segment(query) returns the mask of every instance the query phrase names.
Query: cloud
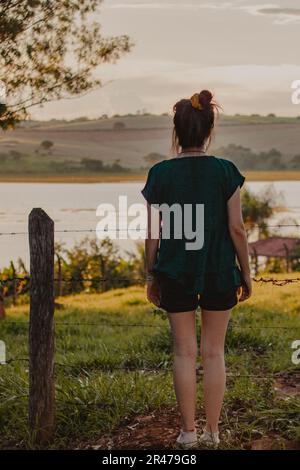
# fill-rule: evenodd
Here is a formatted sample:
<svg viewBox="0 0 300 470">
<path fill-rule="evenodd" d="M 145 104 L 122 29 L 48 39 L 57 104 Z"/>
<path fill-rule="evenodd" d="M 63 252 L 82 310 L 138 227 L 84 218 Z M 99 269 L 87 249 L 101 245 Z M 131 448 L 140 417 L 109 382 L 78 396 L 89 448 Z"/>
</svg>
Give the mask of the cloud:
<svg viewBox="0 0 300 470">
<path fill-rule="evenodd" d="M 260 13 L 264 14 L 281 15 L 296 16 L 300 16 L 300 8 L 281 8 L 278 7 L 274 8 L 263 8 L 257 11 Z"/>
<path fill-rule="evenodd" d="M 128 1 L 109 0 L 103 4 L 103 8 L 114 9 L 141 10 L 157 10 L 180 11 L 184 11 L 188 12 L 199 11 L 204 9 L 217 11 L 228 10 L 242 11 L 254 15 L 266 15 L 275 17 L 274 24 L 298 23 L 300 20 L 300 8 L 284 8 L 274 4 L 249 4 L 252 0 L 239 0 L 211 2 L 189 2 L 175 1 L 171 2 L 167 1 L 151 2 L 145 0 L 139 1 L 132 0 Z"/>
<path fill-rule="evenodd" d="M 282 8 L 273 4 L 269 4 L 265 5 L 254 5 L 242 6 L 239 8 L 253 15 L 263 15 L 267 16 L 274 17 L 274 24 L 278 24 L 299 23 L 300 21 L 300 8 Z"/>
<path fill-rule="evenodd" d="M 190 10 L 211 9 L 216 10 L 232 8 L 241 1 L 239 0 L 234 0 L 236 1 L 217 3 L 206 3 L 200 4 L 199 2 L 193 3 L 187 3 L 179 2 L 181 3 L 173 2 L 141 2 L 143 1 L 135 2 L 130 2 L 116 3 L 112 2 L 102 5 L 112 9 L 148 9 L 171 10 L 184 10 L 188 11 Z"/>
<path fill-rule="evenodd" d="M 170 60 L 165 65 L 160 61 L 140 61 L 131 59 L 125 68 L 127 60 L 122 61 L 114 80 L 103 87 L 83 97 L 72 100 L 64 100 L 47 104 L 42 108 L 33 108 L 32 113 L 33 117 L 42 119 L 63 117 L 74 118 L 84 115 L 92 117 L 96 117 L 104 113 L 110 115 L 114 114 L 135 113 L 137 109 L 144 109 L 153 113 L 171 112 L 172 106 L 179 98 L 188 97 L 193 93 L 201 88 L 209 88 L 215 93 L 217 101 L 221 104 L 225 113 L 230 114 L 238 113 L 243 114 L 274 112 L 279 115 L 299 115 L 299 107 L 291 104 L 291 83 L 300 76 L 300 65 L 293 65 L 283 64 L 264 66 L 256 64 L 217 66 L 207 67 L 197 66 L 193 63 L 179 63 Z M 107 64 L 106 78 L 110 78 L 113 71 L 113 65 Z"/>
</svg>

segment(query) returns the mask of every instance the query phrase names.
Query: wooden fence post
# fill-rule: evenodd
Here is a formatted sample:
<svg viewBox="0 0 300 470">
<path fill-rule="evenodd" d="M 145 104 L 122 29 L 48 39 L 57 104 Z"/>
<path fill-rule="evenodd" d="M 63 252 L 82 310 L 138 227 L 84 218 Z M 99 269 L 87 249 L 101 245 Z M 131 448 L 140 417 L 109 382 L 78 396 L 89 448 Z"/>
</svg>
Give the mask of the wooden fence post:
<svg viewBox="0 0 300 470">
<path fill-rule="evenodd" d="M 259 275 L 258 274 L 258 260 L 257 249 L 256 251 L 255 247 L 252 247 L 254 255 L 254 260 L 255 276 Z"/>
<path fill-rule="evenodd" d="M 0 320 L 5 318 L 6 316 L 4 304 L 4 299 L 2 294 L 0 291 Z"/>
<path fill-rule="evenodd" d="M 44 444 L 50 441 L 53 436 L 54 430 L 55 404 L 54 371 L 54 222 L 41 208 L 34 208 L 29 215 L 29 225 L 30 271 L 30 313 L 29 336 L 29 424 L 33 439 L 40 444 Z"/>
<path fill-rule="evenodd" d="M 16 305 L 17 293 L 16 275 L 16 270 L 13 262 L 11 261 L 12 278 L 13 278 L 12 284 L 13 290 L 13 305 Z"/>
<path fill-rule="evenodd" d="M 286 262 L 286 268 L 287 272 L 290 272 L 290 255 L 288 247 L 284 242 L 283 245 L 285 250 L 286 256 L 285 258 Z"/>
<path fill-rule="evenodd" d="M 62 267 L 61 256 L 58 254 L 56 254 L 58 265 L 58 295 L 59 297 L 62 296 Z"/>
</svg>

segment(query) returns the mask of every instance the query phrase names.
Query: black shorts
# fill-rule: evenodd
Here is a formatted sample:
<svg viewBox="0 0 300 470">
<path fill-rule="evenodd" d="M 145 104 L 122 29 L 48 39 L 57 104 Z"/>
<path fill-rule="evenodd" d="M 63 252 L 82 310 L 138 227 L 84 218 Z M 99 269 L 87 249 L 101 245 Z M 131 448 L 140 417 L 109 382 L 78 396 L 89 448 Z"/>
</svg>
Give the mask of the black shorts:
<svg viewBox="0 0 300 470">
<path fill-rule="evenodd" d="M 168 278 L 167 276 L 162 273 L 157 274 L 160 286 L 160 295 L 161 299 L 159 307 L 160 308 L 169 312 L 179 312 L 195 310 L 198 306 L 206 310 L 228 310 L 234 307 L 238 302 L 238 298 L 237 293 L 238 287 L 231 288 L 229 291 L 219 292 L 214 291 L 212 287 L 206 289 L 200 294 L 189 294 L 185 292 L 184 286 L 175 279 Z"/>
</svg>

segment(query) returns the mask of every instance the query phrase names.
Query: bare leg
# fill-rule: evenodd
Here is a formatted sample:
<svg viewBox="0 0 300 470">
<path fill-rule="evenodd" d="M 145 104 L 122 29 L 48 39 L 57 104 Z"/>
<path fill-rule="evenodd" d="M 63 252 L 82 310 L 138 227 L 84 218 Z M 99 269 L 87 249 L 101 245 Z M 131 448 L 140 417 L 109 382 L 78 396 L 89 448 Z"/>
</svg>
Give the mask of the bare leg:
<svg viewBox="0 0 300 470">
<path fill-rule="evenodd" d="M 195 427 L 196 389 L 196 372 L 197 344 L 195 322 L 195 309 L 194 311 L 182 312 L 168 313 L 173 339 L 173 350 L 174 354 L 173 373 L 173 380 L 175 392 L 181 415 L 182 429 L 185 431 L 193 431 Z"/>
<path fill-rule="evenodd" d="M 204 401 L 206 417 L 206 430 L 210 432 L 217 432 L 220 414 L 224 396 L 226 384 L 226 376 L 224 356 L 224 348 L 225 338 L 231 310 L 221 311 L 209 311 L 202 308 L 202 315 L 201 352 L 204 374 L 203 387 L 204 385 Z"/>
</svg>

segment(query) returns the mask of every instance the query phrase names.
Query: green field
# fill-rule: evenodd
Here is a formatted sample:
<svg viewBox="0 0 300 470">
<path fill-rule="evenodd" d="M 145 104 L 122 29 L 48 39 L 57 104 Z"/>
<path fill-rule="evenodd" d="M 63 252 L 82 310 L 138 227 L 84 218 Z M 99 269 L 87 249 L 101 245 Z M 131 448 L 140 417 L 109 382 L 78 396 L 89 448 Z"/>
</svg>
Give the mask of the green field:
<svg viewBox="0 0 300 470">
<path fill-rule="evenodd" d="M 43 122 L 33 121 L 24 122 L 13 131 L 0 132 L 0 177 L 3 182 L 12 177 L 16 182 L 22 177 L 28 182 L 38 174 L 42 178 L 65 178 L 94 177 L 100 179 L 112 176 L 96 172 L 91 175 L 79 165 L 82 159 L 100 160 L 106 165 L 111 165 L 117 160 L 122 167 L 139 174 L 140 169 L 149 166 L 144 157 L 152 153 L 161 155 L 160 159 L 172 157 L 171 140 L 173 123 L 171 115 L 130 115 L 128 116 L 117 116 L 105 119 L 65 121 L 47 121 Z M 253 153 L 268 152 L 273 148 L 282 153 L 282 163 L 288 166 L 292 159 L 299 154 L 300 118 L 294 118 L 267 116 L 231 116 L 221 115 L 217 125 L 211 148 L 212 154 L 232 144 L 250 149 Z M 53 145 L 49 151 L 40 147 L 43 141 L 50 141 Z M 271 162 L 267 169 L 282 169 Z M 299 169 L 299 156 L 296 170 Z M 123 128 L 117 128 L 121 122 Z M 262 157 L 261 163 L 267 160 Z M 255 169 L 251 165 L 248 169 Z"/>
<path fill-rule="evenodd" d="M 56 409 L 57 423 L 55 439 L 51 448 L 116 448 L 171 449 L 179 429 L 179 417 L 172 382 L 172 345 L 166 312 L 155 309 L 146 301 L 144 287 L 131 287 L 126 289 L 117 289 L 101 294 L 85 294 L 57 299 L 62 306 L 56 313 Z M 275 448 L 300 448 L 299 414 L 300 410 L 299 369 L 291 360 L 293 340 L 300 339 L 300 301 L 298 284 L 276 287 L 269 284 L 255 284 L 253 298 L 235 308 L 227 335 L 226 358 L 228 377 L 227 391 L 220 426 L 224 449 Z M 27 426 L 28 386 L 27 340 L 28 330 L 28 304 L 8 308 L 7 319 L 0 322 L 0 339 L 6 342 L 8 364 L 0 366 L 0 425 L 1 429 L 0 448 L 33 448 Z M 202 399 L 201 369 L 199 371 L 197 422 L 200 428 L 204 419 Z M 198 336 L 200 333 L 200 319 L 197 311 Z"/>
</svg>

